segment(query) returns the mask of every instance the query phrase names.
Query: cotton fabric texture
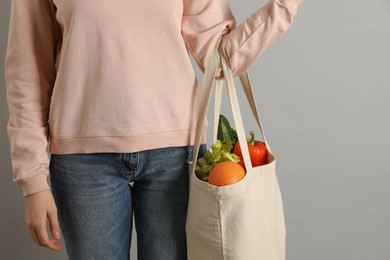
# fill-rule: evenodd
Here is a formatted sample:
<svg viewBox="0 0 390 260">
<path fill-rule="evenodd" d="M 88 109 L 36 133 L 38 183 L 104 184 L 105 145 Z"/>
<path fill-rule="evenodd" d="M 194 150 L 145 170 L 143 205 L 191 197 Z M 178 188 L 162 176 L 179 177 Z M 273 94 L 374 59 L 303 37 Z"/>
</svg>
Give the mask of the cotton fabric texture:
<svg viewBox="0 0 390 260">
<path fill-rule="evenodd" d="M 214 77 L 220 55 L 217 45 L 210 57 L 209 65 L 206 70 L 197 122 L 197 129 L 194 150 L 193 160 L 189 165 L 190 187 L 186 229 L 188 260 L 285 260 L 285 247 L 286 231 L 281 193 L 276 175 L 275 165 L 276 160 L 265 137 L 258 112 L 247 72 L 243 73 L 240 78 L 253 113 L 264 139 L 267 149 L 267 164 L 255 167 L 252 166 L 247 145 L 241 145 L 246 171 L 244 178 L 236 183 L 225 186 L 219 187 L 210 184 L 197 178 L 193 171 L 200 145 L 200 139 L 210 98 Z M 246 144 L 245 132 L 239 108 L 233 77 L 226 60 L 222 55 L 222 65 L 227 84 L 234 120 L 236 126 L 240 144 Z M 216 89 L 216 105 L 220 104 L 222 81 L 219 80 Z M 219 108 L 217 106 L 215 116 L 214 125 L 216 129 Z M 217 135 L 214 131 L 214 141 Z"/>
<path fill-rule="evenodd" d="M 12 0 L 8 42 L 5 63 L 6 90 L 9 113 L 9 119 L 7 127 L 10 143 L 13 177 L 14 182 L 20 186 L 25 196 L 50 188 L 47 181 L 50 154 L 62 154 L 104 152 L 133 152 L 157 148 L 190 145 L 194 144 L 195 126 L 194 122 L 200 91 L 189 55 L 193 56 L 200 69 L 204 72 L 207 53 L 218 37 L 223 36 L 221 46 L 234 75 L 239 75 L 255 62 L 266 48 L 289 29 L 301 0 L 271 0 L 252 14 L 238 27 L 227 0 L 177 0 L 168 2 L 157 0 L 123 0 L 111 1 L 89 0 Z M 223 76 L 220 67 L 217 79 Z"/>
</svg>

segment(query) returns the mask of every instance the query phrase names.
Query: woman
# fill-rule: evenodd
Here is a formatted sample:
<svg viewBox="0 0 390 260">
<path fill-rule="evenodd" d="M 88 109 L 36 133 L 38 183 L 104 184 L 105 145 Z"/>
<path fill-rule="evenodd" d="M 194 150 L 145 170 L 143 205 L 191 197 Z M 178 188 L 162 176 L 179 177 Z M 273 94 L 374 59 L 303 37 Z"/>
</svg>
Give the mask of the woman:
<svg viewBox="0 0 390 260">
<path fill-rule="evenodd" d="M 10 141 L 14 183 L 19 184 L 23 192 L 25 207 L 25 222 L 35 243 L 59 252 L 62 247 L 58 240 L 63 235 L 69 259 L 129 259 L 133 212 L 137 234 L 138 259 L 186 259 L 185 223 L 188 199 L 188 183 L 187 162 L 192 159 L 195 118 L 199 93 L 198 83 L 189 56 L 190 52 L 203 73 L 208 50 L 222 36 L 221 48 L 228 59 L 234 77 L 248 69 L 268 46 L 288 30 L 302 0 L 272 0 L 255 12 L 237 27 L 227 0 L 189 0 L 168 2 L 155 0 L 84 1 L 40 0 L 13 0 L 6 60 L 7 101 L 10 115 L 7 128 Z M 206 148 L 206 129 L 203 130 L 202 153 Z M 46 228 L 47 218 L 50 225 L 51 239 Z M 220 67 L 215 78 L 223 78 Z M 46 180 L 50 175 L 50 185 Z"/>
</svg>

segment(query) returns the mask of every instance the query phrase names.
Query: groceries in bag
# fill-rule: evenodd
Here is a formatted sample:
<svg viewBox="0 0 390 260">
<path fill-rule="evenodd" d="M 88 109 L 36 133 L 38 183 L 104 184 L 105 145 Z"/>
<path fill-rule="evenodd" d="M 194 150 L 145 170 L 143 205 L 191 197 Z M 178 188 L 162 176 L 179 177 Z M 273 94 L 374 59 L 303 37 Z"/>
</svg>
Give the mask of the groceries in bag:
<svg viewBox="0 0 390 260">
<path fill-rule="evenodd" d="M 195 169 L 195 173 L 198 178 L 213 185 L 219 186 L 223 186 L 235 183 L 241 180 L 245 175 L 246 171 L 242 156 L 241 149 L 237 136 L 236 130 L 231 127 L 229 121 L 224 115 L 220 114 L 216 142 L 212 145 L 210 149 L 205 152 L 204 156 L 199 158 L 196 163 Z M 259 166 L 267 163 L 267 152 L 265 143 L 257 140 L 255 140 L 254 132 L 250 131 L 251 138 L 247 139 L 250 156 L 253 167 Z"/>
</svg>

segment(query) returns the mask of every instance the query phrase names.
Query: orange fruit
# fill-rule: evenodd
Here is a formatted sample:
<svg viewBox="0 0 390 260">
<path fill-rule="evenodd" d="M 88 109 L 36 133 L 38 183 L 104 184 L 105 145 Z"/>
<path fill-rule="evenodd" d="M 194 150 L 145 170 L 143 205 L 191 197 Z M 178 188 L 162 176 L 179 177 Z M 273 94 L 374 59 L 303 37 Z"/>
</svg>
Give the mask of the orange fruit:
<svg viewBox="0 0 390 260">
<path fill-rule="evenodd" d="M 218 163 L 211 171 L 208 177 L 208 183 L 218 186 L 223 186 L 235 183 L 241 180 L 245 175 L 245 171 L 243 167 L 237 163 L 236 162 L 228 161 L 223 161 L 225 162 Z"/>
</svg>

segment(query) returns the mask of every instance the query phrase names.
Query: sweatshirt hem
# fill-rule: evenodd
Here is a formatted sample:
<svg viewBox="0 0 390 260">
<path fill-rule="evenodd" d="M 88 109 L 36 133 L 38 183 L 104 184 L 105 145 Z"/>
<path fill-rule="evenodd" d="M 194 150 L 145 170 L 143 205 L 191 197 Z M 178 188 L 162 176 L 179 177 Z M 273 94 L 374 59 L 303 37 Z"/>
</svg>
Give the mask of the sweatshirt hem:
<svg viewBox="0 0 390 260">
<path fill-rule="evenodd" d="M 172 131 L 146 135 L 128 136 L 121 135 L 113 136 L 101 136 L 75 137 L 65 139 L 62 138 L 50 137 L 50 153 L 55 154 L 93 153 L 113 152 L 120 153 L 129 153 L 166 147 L 194 145 L 195 134 L 195 130 L 191 130 L 189 131 Z M 202 144 L 206 143 L 207 139 L 207 127 L 205 127 L 202 134 L 201 143 Z"/>
</svg>

